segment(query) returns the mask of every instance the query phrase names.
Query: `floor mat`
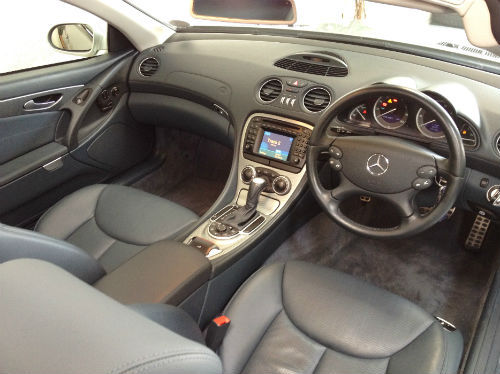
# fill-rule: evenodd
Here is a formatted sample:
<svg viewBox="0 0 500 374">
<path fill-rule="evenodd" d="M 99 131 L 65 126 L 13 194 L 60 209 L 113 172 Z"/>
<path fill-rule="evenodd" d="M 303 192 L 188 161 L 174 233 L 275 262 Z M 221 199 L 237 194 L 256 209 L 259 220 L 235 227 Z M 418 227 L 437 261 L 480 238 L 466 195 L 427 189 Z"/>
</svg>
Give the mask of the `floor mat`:
<svg viewBox="0 0 500 374">
<path fill-rule="evenodd" d="M 435 316 L 439 316 L 455 324 L 464 336 L 465 342 L 469 342 L 478 319 L 483 300 L 487 292 L 490 276 L 497 263 L 498 235 L 494 232 L 489 234 L 482 252 L 477 254 L 464 251 L 459 231 L 465 215 L 457 214 L 450 220 L 440 223 L 423 233 L 411 238 L 396 240 L 378 240 L 363 238 L 343 229 L 332 221 L 322 212 L 304 225 L 279 247 L 266 263 L 270 263 L 295 259 L 325 265 L 356 276 L 406 298 L 414 302 Z"/>
<path fill-rule="evenodd" d="M 164 156 L 165 161 L 160 168 L 134 184 L 134 187 L 171 200 L 193 211 L 200 216 L 208 210 L 222 191 L 224 187 L 231 168 L 233 150 L 219 144 L 195 135 L 175 130 L 158 128 L 157 133 L 157 144 L 156 151 Z"/>
</svg>

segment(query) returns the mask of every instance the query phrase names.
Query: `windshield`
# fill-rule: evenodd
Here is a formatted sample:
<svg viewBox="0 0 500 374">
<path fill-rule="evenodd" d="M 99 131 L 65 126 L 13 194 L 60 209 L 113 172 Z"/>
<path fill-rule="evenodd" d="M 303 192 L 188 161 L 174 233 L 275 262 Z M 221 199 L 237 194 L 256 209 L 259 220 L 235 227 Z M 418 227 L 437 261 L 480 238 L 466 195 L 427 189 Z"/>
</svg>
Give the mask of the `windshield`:
<svg viewBox="0 0 500 374">
<path fill-rule="evenodd" d="M 441 51 L 443 55 L 450 53 L 460 54 L 500 63 L 500 57 L 486 50 L 481 49 L 470 44 L 466 36 L 460 16 L 454 13 L 432 13 L 420 10 L 361 0 L 295 0 L 297 11 L 297 20 L 293 26 L 273 25 L 259 25 L 239 24 L 197 19 L 192 16 L 190 10 L 191 0 L 164 1 L 152 0 L 125 0 L 166 25 L 178 25 L 178 21 L 186 22 L 191 26 L 245 26 L 291 30 L 310 31 L 378 39 L 426 47 Z"/>
</svg>

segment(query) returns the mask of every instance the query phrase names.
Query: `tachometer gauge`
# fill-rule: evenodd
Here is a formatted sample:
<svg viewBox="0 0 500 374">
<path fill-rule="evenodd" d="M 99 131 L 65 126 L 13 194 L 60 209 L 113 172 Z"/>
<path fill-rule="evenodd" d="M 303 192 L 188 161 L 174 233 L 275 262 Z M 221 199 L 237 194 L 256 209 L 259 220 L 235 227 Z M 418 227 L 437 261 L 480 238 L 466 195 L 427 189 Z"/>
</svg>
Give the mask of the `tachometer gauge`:
<svg viewBox="0 0 500 374">
<path fill-rule="evenodd" d="M 370 122 L 368 114 L 368 109 L 366 104 L 363 104 L 359 105 L 350 111 L 349 116 L 349 120 L 355 122 L 362 124 L 369 124 Z"/>
<path fill-rule="evenodd" d="M 399 99 L 399 98 L 387 96 L 384 96 L 377 99 L 374 108 L 374 116 L 377 123 L 381 126 L 387 129 L 396 129 L 406 124 L 408 117 L 408 110 L 406 104 Z"/>
<path fill-rule="evenodd" d="M 425 109 L 421 108 L 417 111 L 416 120 L 416 124 L 418 129 L 422 135 L 429 138 L 436 139 L 440 139 L 446 137 L 442 130 L 441 126 L 435 118 L 431 115 Z"/>
</svg>

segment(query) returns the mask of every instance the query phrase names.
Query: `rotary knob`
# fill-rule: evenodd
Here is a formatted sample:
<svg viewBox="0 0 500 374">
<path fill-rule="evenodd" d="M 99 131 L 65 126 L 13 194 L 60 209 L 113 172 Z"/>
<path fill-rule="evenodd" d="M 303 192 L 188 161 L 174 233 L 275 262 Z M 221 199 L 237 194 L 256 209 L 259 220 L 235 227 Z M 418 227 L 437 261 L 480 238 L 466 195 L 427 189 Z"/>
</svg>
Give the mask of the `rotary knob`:
<svg viewBox="0 0 500 374">
<path fill-rule="evenodd" d="M 276 194 L 281 195 L 285 195 L 290 191 L 291 187 L 291 182 L 288 177 L 281 175 L 280 175 L 273 180 L 272 185 L 273 190 Z"/>
<path fill-rule="evenodd" d="M 248 165 L 243 168 L 241 172 L 241 178 L 244 183 L 249 184 L 252 180 L 257 174 L 257 173 L 254 167 Z"/>
</svg>

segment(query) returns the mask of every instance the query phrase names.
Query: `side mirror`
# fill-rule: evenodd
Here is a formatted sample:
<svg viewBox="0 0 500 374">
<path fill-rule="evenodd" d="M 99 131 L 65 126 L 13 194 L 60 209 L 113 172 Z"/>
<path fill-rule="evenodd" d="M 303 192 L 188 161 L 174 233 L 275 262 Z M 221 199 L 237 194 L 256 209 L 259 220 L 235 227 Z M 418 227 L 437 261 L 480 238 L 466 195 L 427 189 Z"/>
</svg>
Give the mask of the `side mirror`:
<svg viewBox="0 0 500 374">
<path fill-rule="evenodd" d="M 69 24 L 59 24 L 51 28 L 48 34 L 48 41 L 51 46 L 60 52 L 85 57 L 90 57 L 95 55 L 99 52 L 103 37 L 94 33 L 93 29 L 88 24 L 71 23 Z"/>
</svg>

